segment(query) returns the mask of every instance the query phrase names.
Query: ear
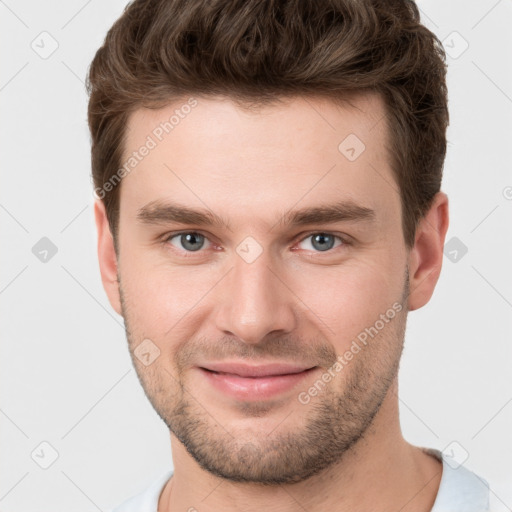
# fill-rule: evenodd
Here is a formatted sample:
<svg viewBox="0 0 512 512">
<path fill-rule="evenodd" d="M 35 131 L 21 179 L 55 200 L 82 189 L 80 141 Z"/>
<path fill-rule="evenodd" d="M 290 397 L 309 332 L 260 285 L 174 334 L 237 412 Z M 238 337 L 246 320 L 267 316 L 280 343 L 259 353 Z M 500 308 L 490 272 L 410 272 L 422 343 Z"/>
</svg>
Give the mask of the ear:
<svg viewBox="0 0 512 512">
<path fill-rule="evenodd" d="M 409 254 L 409 289 L 408 308 L 410 312 L 422 307 L 430 300 L 441 271 L 445 238 L 449 223 L 448 197 L 444 192 L 438 192 L 434 197 L 431 207 L 419 223 L 416 232 L 415 243 Z"/>
<path fill-rule="evenodd" d="M 98 237 L 98 257 L 102 282 L 110 303 L 114 310 L 120 315 L 122 315 L 120 299 L 119 285 L 117 277 L 118 262 L 114 247 L 114 243 L 104 205 L 100 199 L 96 199 L 94 209 L 95 219 Z"/>
</svg>

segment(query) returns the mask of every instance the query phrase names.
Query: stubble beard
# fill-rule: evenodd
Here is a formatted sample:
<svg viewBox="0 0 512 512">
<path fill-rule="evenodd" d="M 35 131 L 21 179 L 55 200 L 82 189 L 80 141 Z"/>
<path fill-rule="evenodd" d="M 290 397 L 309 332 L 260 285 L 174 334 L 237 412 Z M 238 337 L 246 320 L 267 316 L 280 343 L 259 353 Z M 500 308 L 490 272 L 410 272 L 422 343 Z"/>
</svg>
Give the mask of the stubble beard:
<svg viewBox="0 0 512 512">
<path fill-rule="evenodd" d="M 171 372 L 157 363 L 145 368 L 133 355 L 133 350 L 140 341 L 132 328 L 129 313 L 119 280 L 122 309 L 130 352 L 139 380 L 148 399 L 161 419 L 201 467 L 212 474 L 229 481 L 253 483 L 269 486 L 301 482 L 321 472 L 342 459 L 368 432 L 397 375 L 402 352 L 407 318 L 408 272 L 401 300 L 404 308 L 386 326 L 375 339 L 371 340 L 335 378 L 307 405 L 296 403 L 292 412 L 271 434 L 248 427 L 241 432 L 217 421 L 212 408 L 200 403 L 183 381 L 187 378 L 179 370 Z M 273 406 L 262 403 L 244 403 L 237 408 L 237 414 L 245 410 L 246 417 L 261 417 Z"/>
</svg>

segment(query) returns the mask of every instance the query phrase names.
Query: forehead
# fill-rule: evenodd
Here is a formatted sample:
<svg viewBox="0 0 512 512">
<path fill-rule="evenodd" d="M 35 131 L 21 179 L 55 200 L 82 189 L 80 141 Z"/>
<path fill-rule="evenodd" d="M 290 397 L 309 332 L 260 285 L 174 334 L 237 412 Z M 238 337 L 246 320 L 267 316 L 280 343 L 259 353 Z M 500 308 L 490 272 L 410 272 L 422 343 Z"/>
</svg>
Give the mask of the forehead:
<svg viewBox="0 0 512 512">
<path fill-rule="evenodd" d="M 399 207 L 398 190 L 389 163 L 386 120 L 384 104 L 377 94 L 369 94 L 351 98 L 349 103 L 336 104 L 330 99 L 315 97 L 284 98 L 280 102 L 251 109 L 242 107 L 226 97 L 187 97 L 158 110 L 140 109 L 131 114 L 128 123 L 123 164 L 132 161 L 122 182 L 121 208 L 134 217 L 140 208 L 151 201 L 170 199 L 178 203 L 223 210 L 222 214 L 247 222 L 275 223 L 275 212 L 289 211 L 295 203 L 305 207 L 346 199 L 382 213 Z"/>
</svg>

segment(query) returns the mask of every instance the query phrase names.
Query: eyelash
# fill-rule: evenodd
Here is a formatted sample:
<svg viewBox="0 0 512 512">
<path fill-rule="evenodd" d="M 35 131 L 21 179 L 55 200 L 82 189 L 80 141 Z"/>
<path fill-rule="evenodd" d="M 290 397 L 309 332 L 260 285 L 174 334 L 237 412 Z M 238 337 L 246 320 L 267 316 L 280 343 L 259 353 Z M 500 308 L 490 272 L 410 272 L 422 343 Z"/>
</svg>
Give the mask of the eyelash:
<svg viewBox="0 0 512 512">
<path fill-rule="evenodd" d="M 178 236 L 186 234 L 197 234 L 202 236 L 211 243 L 210 239 L 204 234 L 199 231 L 182 231 L 165 234 L 162 243 L 166 246 L 171 246 L 171 250 L 179 252 L 186 258 L 194 258 L 196 253 L 199 254 L 205 252 L 201 250 L 196 251 L 189 251 L 176 249 L 170 242 L 170 240 Z M 333 254 L 336 249 L 342 248 L 351 245 L 351 242 L 344 236 L 334 233 L 326 231 L 313 231 L 301 236 L 297 243 L 299 243 L 315 235 L 319 234 L 333 236 L 342 242 L 341 244 L 326 251 L 327 254 Z M 323 251 L 313 251 L 317 254 L 322 254 Z"/>
</svg>

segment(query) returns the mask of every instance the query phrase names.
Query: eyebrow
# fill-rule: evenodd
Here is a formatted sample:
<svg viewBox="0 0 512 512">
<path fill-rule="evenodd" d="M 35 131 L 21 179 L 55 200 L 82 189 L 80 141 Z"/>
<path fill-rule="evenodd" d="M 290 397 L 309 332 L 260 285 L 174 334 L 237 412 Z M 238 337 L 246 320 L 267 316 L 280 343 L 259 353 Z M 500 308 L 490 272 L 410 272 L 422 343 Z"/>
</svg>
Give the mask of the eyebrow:
<svg viewBox="0 0 512 512">
<path fill-rule="evenodd" d="M 276 224 L 283 226 L 297 227 L 312 224 L 325 224 L 345 221 L 358 222 L 373 222 L 377 218 L 374 210 L 365 206 L 360 205 L 350 200 L 314 207 L 309 207 L 298 210 L 290 210 L 281 215 L 280 219 Z M 195 209 L 182 205 L 155 200 L 140 208 L 137 214 L 137 221 L 146 224 L 154 224 L 177 223 L 210 226 L 220 226 L 232 231 L 227 221 L 208 209 Z"/>
<path fill-rule="evenodd" d="M 279 222 L 280 225 L 301 226 L 311 224 L 322 224 L 346 221 L 359 222 L 373 222 L 376 218 L 376 214 L 373 209 L 357 204 L 350 200 L 337 202 L 333 204 L 328 204 L 316 207 L 311 207 L 299 210 L 289 211 L 284 214 Z"/>
</svg>

